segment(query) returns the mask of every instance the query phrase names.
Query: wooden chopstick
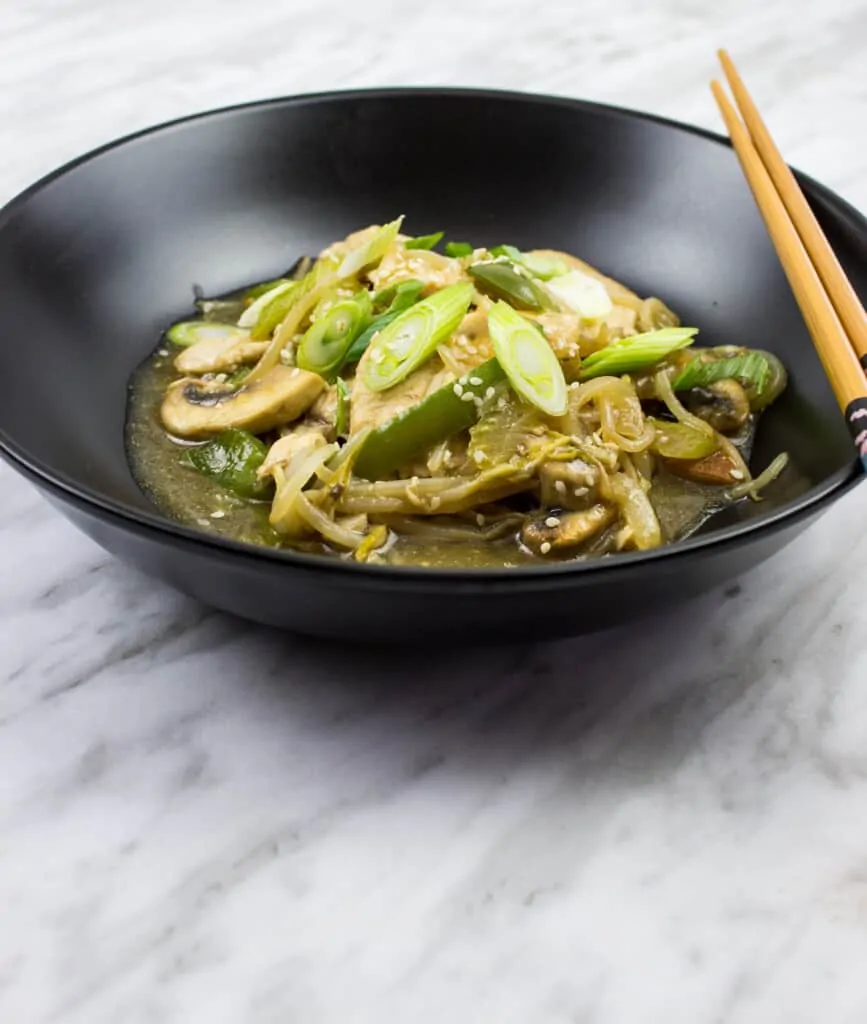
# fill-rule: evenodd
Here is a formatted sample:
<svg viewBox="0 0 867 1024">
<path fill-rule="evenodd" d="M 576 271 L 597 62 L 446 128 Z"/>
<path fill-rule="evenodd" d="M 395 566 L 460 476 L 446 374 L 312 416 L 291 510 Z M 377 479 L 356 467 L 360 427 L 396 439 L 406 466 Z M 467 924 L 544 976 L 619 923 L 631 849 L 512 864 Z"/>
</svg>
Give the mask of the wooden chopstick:
<svg viewBox="0 0 867 1024">
<path fill-rule="evenodd" d="M 718 56 L 740 113 L 752 140 L 803 242 L 863 366 L 867 369 L 867 314 L 825 236 L 792 172 L 782 157 L 728 53 L 719 49 Z"/>
<path fill-rule="evenodd" d="M 847 422 L 863 466 L 867 471 L 867 377 L 833 304 L 777 189 L 747 129 L 732 106 L 719 82 L 712 81 L 711 89 L 724 120 L 734 148 L 812 338 L 818 354 Z M 838 273 L 845 276 L 834 258 Z"/>
</svg>

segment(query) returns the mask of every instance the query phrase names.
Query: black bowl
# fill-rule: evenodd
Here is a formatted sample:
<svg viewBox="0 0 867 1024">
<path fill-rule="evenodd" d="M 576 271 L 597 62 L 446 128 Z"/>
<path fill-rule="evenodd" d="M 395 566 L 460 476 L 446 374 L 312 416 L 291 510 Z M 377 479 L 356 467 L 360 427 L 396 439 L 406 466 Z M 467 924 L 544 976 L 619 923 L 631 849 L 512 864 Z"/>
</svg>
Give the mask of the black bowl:
<svg viewBox="0 0 867 1024">
<path fill-rule="evenodd" d="M 464 90 L 388 90 L 276 100 L 192 117 L 121 141 L 64 167 L 12 202 L 0 215 L 0 306 L 5 342 L 0 351 L 0 447 L 10 463 L 33 481 L 60 510 L 105 548 L 211 605 L 301 632 L 379 640 L 437 637 L 444 641 L 574 634 L 609 625 L 697 594 L 748 569 L 785 545 L 856 482 L 850 439 L 734 156 L 723 138 L 645 115 L 564 99 Z M 363 224 L 388 220 L 403 211 L 413 232 L 446 229 L 450 237 L 572 250 L 644 294 L 657 294 L 702 330 L 703 344 L 744 343 L 775 350 L 791 371 L 791 388 L 762 421 L 754 459 L 761 467 L 781 448 L 793 454 L 793 496 L 738 509 L 697 537 L 664 549 L 590 563 L 521 569 L 452 571 L 362 565 L 222 541 L 171 522 L 141 493 L 130 473 L 123 444 L 128 378 L 171 321 L 190 313 L 194 284 L 213 295 L 280 272 L 301 253 L 311 253 Z M 802 179 L 810 201 L 859 292 L 867 293 L 867 224 L 850 206 L 816 183 Z"/>
</svg>

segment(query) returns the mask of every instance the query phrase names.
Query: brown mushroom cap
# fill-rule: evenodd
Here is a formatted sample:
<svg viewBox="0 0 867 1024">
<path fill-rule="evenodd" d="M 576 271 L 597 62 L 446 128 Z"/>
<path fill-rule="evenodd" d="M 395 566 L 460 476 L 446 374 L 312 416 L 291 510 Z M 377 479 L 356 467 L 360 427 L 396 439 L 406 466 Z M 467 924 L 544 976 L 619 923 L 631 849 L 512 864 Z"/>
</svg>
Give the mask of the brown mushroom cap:
<svg viewBox="0 0 867 1024">
<path fill-rule="evenodd" d="M 161 417 L 166 430 L 175 436 L 193 439 L 205 438 L 230 428 L 245 429 L 255 433 L 263 432 L 293 421 L 305 413 L 326 386 L 322 377 L 304 370 L 277 365 L 253 383 L 230 389 L 218 382 L 184 378 L 172 385 L 167 392 L 161 408 Z"/>
</svg>

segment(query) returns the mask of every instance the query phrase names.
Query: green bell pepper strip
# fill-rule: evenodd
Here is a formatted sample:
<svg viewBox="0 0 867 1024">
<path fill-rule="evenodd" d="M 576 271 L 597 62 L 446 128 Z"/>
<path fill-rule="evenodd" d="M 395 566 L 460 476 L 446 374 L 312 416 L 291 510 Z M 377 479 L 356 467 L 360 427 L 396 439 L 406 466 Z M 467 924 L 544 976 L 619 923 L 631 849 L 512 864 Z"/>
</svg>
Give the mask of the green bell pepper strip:
<svg viewBox="0 0 867 1024">
<path fill-rule="evenodd" d="M 478 418 L 480 409 L 486 399 L 492 397 L 489 390 L 505 379 L 505 373 L 494 357 L 464 375 L 456 381 L 440 388 L 371 432 L 363 446 L 353 467 L 354 474 L 369 480 L 385 479 L 411 459 L 472 425 Z"/>
<path fill-rule="evenodd" d="M 445 254 L 452 258 L 460 258 L 468 256 L 474 252 L 474 248 L 470 243 L 457 241 L 452 241 L 447 243 L 444 247 Z"/>
<path fill-rule="evenodd" d="M 467 268 L 467 272 L 476 282 L 480 290 L 494 298 L 508 302 L 514 308 L 538 312 L 547 309 L 551 309 L 553 305 L 541 287 L 530 277 L 518 271 L 512 263 L 507 261 L 475 263 Z"/>
<path fill-rule="evenodd" d="M 201 473 L 211 478 L 227 489 L 244 498 L 262 500 L 268 497 L 273 487 L 273 481 L 258 479 L 257 472 L 268 454 L 268 447 L 251 433 L 238 429 L 228 429 L 207 443 L 188 449 L 185 456 L 188 463 Z"/>
</svg>

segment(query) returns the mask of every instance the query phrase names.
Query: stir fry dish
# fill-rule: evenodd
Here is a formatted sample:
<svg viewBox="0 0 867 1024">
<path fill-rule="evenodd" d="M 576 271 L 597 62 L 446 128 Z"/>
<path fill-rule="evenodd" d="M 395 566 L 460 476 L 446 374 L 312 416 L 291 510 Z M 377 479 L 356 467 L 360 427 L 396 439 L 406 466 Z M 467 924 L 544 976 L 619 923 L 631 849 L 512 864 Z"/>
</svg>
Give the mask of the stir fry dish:
<svg viewBox="0 0 867 1024">
<path fill-rule="evenodd" d="M 755 478 L 748 465 L 757 418 L 787 385 L 784 367 L 773 354 L 736 345 L 699 349 L 696 327 L 684 326 L 660 298 L 643 298 L 569 253 L 547 250 L 522 251 L 508 244 L 487 249 L 433 235 L 410 237 L 399 218 L 383 226 L 371 226 L 329 246 L 314 259 L 303 258 L 287 275 L 227 297 L 199 300 L 197 317 L 174 324 L 132 384 L 128 434 L 130 458 L 139 483 L 170 516 L 235 539 L 370 562 L 443 566 L 507 566 L 596 557 L 656 547 L 683 539 L 732 502 L 754 499 L 786 466 L 784 453 Z"/>
</svg>

